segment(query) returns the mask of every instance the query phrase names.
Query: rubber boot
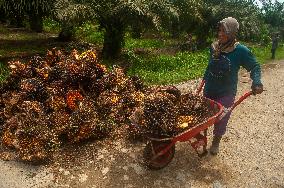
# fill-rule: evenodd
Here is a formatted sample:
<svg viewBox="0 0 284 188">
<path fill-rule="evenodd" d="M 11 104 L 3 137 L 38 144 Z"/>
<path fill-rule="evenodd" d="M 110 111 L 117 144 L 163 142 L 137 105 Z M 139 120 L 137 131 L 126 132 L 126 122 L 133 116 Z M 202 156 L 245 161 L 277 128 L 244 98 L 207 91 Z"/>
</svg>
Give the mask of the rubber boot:
<svg viewBox="0 0 284 188">
<path fill-rule="evenodd" d="M 209 150 L 212 155 L 217 155 L 219 151 L 219 146 L 222 136 L 214 136 L 213 139 L 212 144 Z"/>
</svg>

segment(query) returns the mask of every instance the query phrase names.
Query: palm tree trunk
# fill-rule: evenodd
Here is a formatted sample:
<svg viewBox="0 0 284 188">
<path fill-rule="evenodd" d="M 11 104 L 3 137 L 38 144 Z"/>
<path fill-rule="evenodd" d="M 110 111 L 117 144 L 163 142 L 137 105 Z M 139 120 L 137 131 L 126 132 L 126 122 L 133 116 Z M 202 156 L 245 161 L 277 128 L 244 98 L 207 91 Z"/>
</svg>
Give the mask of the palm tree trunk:
<svg viewBox="0 0 284 188">
<path fill-rule="evenodd" d="M 143 30 L 142 25 L 138 24 L 132 27 L 132 31 L 131 36 L 136 39 L 140 39 L 142 36 L 142 34 Z"/>
<path fill-rule="evenodd" d="M 32 31 L 38 32 L 42 32 L 43 30 L 43 15 L 39 14 L 41 13 L 36 14 L 35 12 L 31 12 L 31 14 L 29 14 L 29 18 L 30 28 Z"/>
<path fill-rule="evenodd" d="M 75 27 L 73 25 L 67 24 L 63 24 L 63 25 L 60 32 L 58 36 L 58 40 L 64 42 L 68 42 L 73 40 L 74 38 L 75 40 Z"/>
<path fill-rule="evenodd" d="M 102 54 L 103 52 L 103 57 L 109 59 L 107 58 L 113 59 L 117 58 L 120 54 L 123 46 L 124 44 L 124 28 L 122 23 L 111 23 L 113 24 L 106 25 L 105 28 L 106 30 L 104 36 L 104 44 Z"/>
</svg>

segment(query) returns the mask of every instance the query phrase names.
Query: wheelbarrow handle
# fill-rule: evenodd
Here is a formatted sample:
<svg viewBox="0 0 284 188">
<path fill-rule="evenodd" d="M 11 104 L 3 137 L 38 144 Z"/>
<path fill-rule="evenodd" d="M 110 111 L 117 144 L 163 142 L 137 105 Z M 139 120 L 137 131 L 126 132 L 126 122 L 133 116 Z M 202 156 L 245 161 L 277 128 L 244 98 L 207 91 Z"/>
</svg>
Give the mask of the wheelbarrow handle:
<svg viewBox="0 0 284 188">
<path fill-rule="evenodd" d="M 228 108 L 224 108 L 223 113 L 222 112 L 218 118 L 220 120 L 225 117 L 228 113 L 232 112 L 232 110 L 247 98 L 253 94 L 252 91 L 248 91 L 250 92 L 247 92 L 243 95 L 237 100 Z"/>
<path fill-rule="evenodd" d="M 197 89 L 196 92 L 197 95 L 200 95 L 200 93 L 203 88 L 205 84 L 205 80 L 203 79 Z"/>
<path fill-rule="evenodd" d="M 253 94 L 253 92 L 251 91 L 246 92 L 244 95 L 243 95 L 237 100 L 236 100 L 230 108 L 231 111 L 243 101 L 247 98 Z"/>
</svg>

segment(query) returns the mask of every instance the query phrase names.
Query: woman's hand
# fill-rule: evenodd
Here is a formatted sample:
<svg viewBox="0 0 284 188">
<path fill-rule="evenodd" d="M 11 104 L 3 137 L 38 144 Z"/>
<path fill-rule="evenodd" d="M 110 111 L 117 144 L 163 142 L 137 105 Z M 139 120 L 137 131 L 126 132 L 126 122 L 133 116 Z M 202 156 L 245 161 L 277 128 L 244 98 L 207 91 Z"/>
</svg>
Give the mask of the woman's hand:
<svg viewBox="0 0 284 188">
<path fill-rule="evenodd" d="M 263 92 L 263 85 L 262 84 L 260 85 L 252 85 L 252 87 L 251 87 L 253 95 L 260 94 Z"/>
</svg>

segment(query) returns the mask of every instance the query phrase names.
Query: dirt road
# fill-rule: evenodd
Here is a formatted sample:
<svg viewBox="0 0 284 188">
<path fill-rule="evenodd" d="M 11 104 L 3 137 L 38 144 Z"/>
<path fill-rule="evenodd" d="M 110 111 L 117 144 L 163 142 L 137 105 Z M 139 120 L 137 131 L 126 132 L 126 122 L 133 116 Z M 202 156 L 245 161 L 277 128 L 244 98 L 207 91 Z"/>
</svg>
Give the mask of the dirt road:
<svg viewBox="0 0 284 188">
<path fill-rule="evenodd" d="M 185 187 L 199 188 L 214 187 L 242 188 L 259 187 L 284 188 L 284 88 L 284 61 L 279 62 L 273 62 L 263 67 L 263 81 L 266 91 L 261 95 L 251 97 L 234 110 L 229 125 L 228 131 L 222 142 L 220 155 L 216 156 L 209 155 L 200 159 L 186 142 L 177 144 L 175 157 L 167 167 L 158 171 L 151 171 L 145 168 L 142 163 L 143 143 L 127 143 L 123 138 L 116 140 L 98 141 L 77 146 L 69 146 L 56 153 L 55 158 L 49 165 L 33 166 L 18 162 L 6 161 L 0 161 L 1 170 L 0 177 L 0 188 L 59 187 L 85 188 L 106 187 Z M 239 95 L 250 89 L 249 75 L 241 70 L 240 79 Z M 188 89 L 196 87 L 192 81 L 177 86 L 185 93 Z"/>
</svg>

